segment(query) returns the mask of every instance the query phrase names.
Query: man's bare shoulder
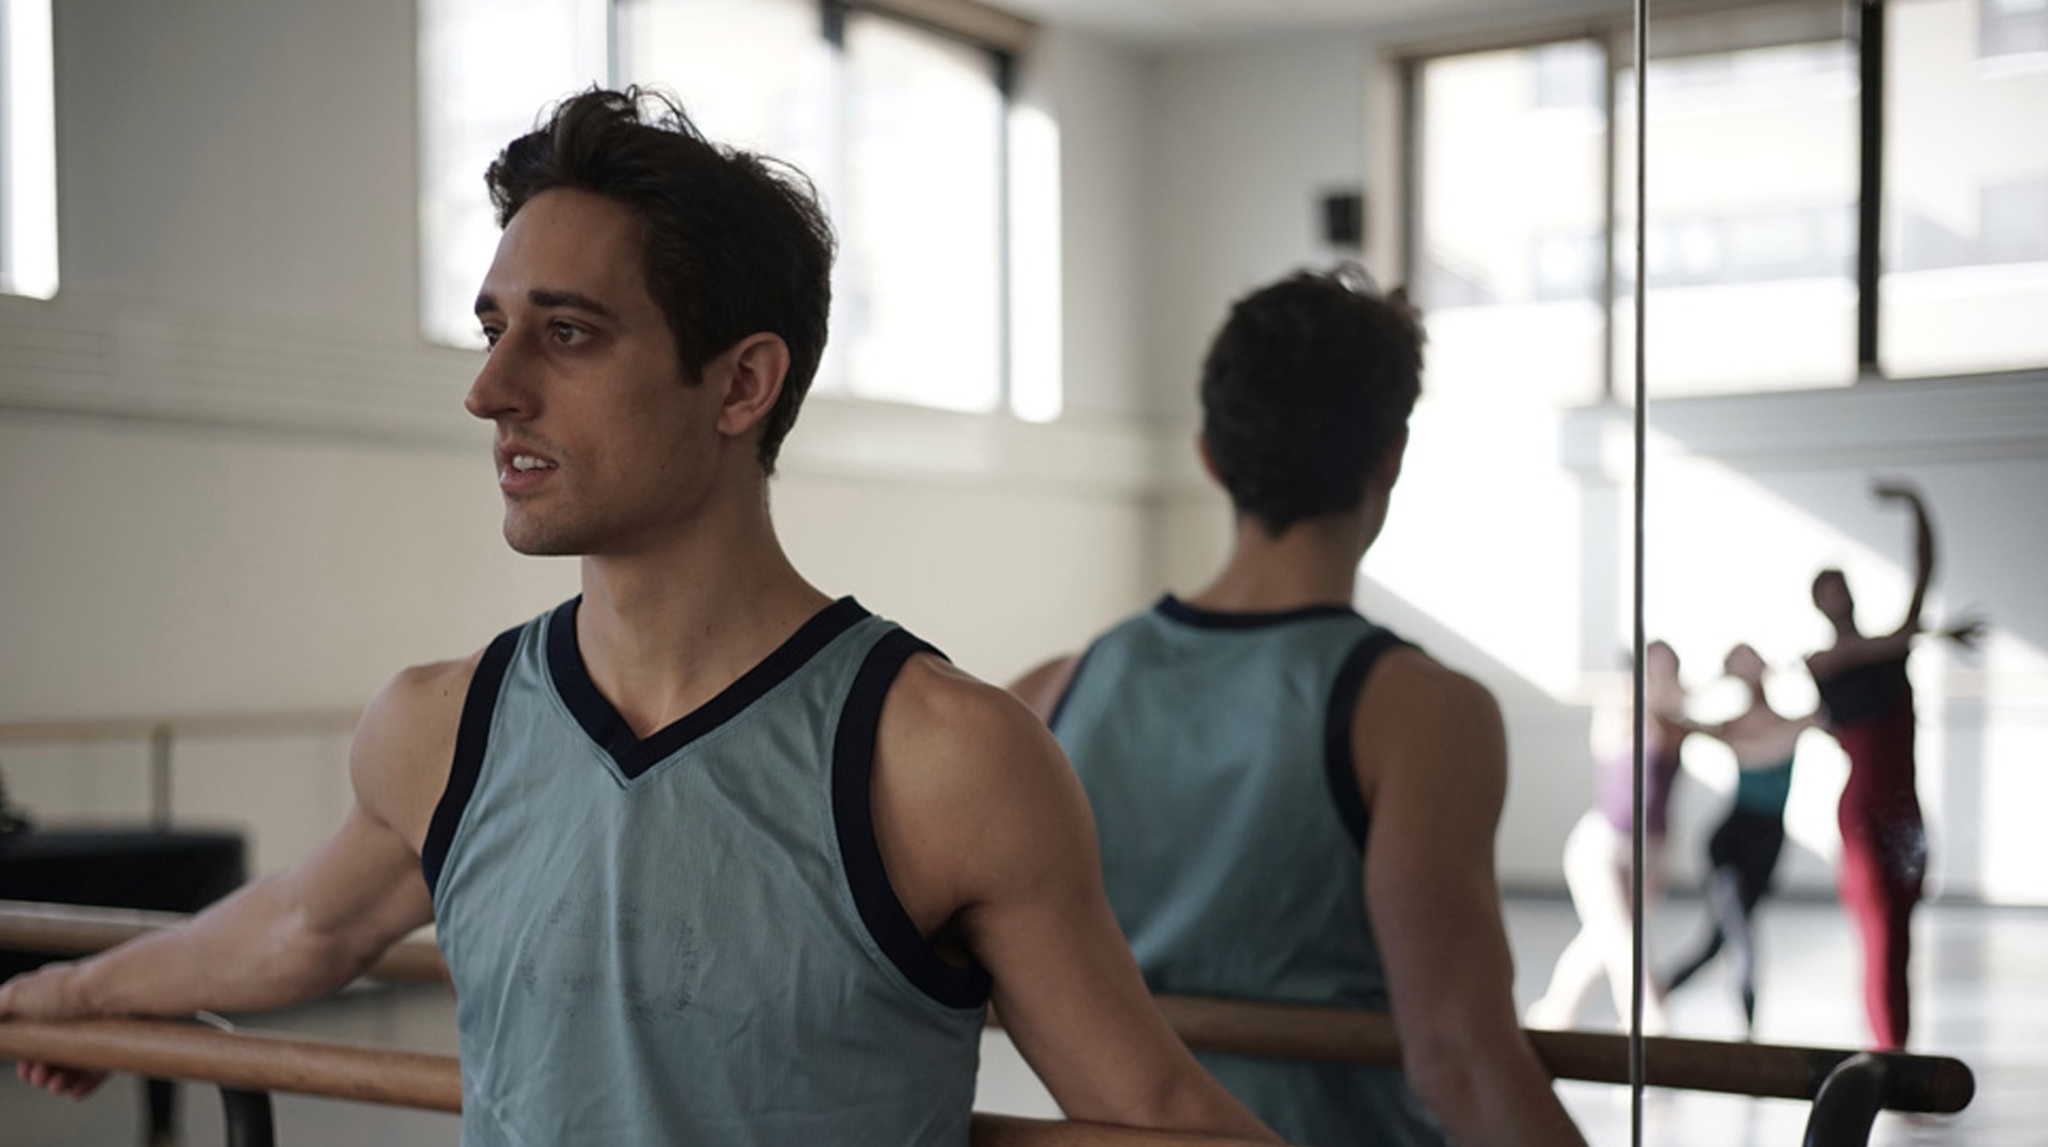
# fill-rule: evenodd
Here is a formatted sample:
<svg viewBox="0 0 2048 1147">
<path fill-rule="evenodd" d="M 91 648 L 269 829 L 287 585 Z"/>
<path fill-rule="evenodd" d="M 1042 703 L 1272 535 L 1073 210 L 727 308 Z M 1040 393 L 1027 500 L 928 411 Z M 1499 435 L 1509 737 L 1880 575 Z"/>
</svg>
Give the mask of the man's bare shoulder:
<svg viewBox="0 0 2048 1147">
<path fill-rule="evenodd" d="M 1039 665 L 1009 685 L 1009 692 L 1014 695 L 1042 719 L 1049 722 L 1054 711 L 1071 684 L 1080 659 L 1078 655 L 1068 654 L 1056 658 Z"/>
<path fill-rule="evenodd" d="M 1352 728 L 1354 762 L 1367 798 L 1396 774 L 1426 774 L 1441 780 L 1453 772 L 1468 780 L 1492 782 L 1505 768 L 1505 728 L 1499 704 L 1487 686 L 1414 647 L 1402 646 L 1388 651 L 1363 682 Z"/>
<path fill-rule="evenodd" d="M 1413 724 L 1418 717 L 1436 720 L 1499 720 L 1499 705 L 1492 692 L 1477 680 L 1440 662 L 1421 649 L 1404 645 L 1388 650 L 1365 678 L 1359 701 L 1360 724 L 1388 722 Z"/>
<path fill-rule="evenodd" d="M 1080 785 L 1044 723 L 1017 698 L 933 656 L 921 655 L 907 661 L 885 700 L 878 732 L 872 795 L 877 829 L 892 882 L 914 919 L 943 918 L 962 906 L 1002 898 L 1004 888 L 1036 879 L 1036 868 L 1017 859 L 1050 853 L 1062 855 L 1094 839 Z"/>
<path fill-rule="evenodd" d="M 907 661 L 889 692 L 883 713 L 882 735 L 894 749 L 916 757 L 937 756 L 935 763 L 975 764 L 1002 760 L 1018 749 L 1042 749 L 1050 742 L 1042 723 L 1015 693 L 987 683 L 935 655 L 921 654 Z"/>
<path fill-rule="evenodd" d="M 372 698 L 358 724 L 351 749 L 350 768 L 357 799 L 367 812 L 402 835 L 416 850 L 420 847 L 434 808 L 447 782 L 466 696 L 482 655 L 481 650 L 465 658 L 414 665 L 401 670 Z"/>
</svg>

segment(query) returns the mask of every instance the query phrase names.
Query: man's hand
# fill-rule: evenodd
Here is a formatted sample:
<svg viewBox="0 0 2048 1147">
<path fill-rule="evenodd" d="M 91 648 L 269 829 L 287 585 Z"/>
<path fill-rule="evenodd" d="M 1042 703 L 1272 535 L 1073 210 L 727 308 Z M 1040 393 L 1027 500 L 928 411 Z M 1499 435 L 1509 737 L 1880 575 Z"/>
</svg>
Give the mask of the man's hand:
<svg viewBox="0 0 2048 1147">
<path fill-rule="evenodd" d="M 0 1019 L 55 1020 L 76 1018 L 91 1013 L 82 1007 L 71 989 L 72 974 L 77 965 L 66 962 L 51 964 L 13 978 L 0 987 Z M 80 1099 L 91 1093 L 107 1076 L 106 1072 L 70 1068 L 48 1063 L 24 1060 L 17 1063 L 16 1074 L 24 1082 L 57 1095 Z"/>
</svg>

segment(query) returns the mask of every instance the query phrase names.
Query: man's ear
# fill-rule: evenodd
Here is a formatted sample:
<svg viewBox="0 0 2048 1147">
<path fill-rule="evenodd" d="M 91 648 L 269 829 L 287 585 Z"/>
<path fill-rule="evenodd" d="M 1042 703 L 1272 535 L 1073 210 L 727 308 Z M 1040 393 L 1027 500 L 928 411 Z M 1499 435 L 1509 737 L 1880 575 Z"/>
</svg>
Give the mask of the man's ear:
<svg viewBox="0 0 2048 1147">
<path fill-rule="evenodd" d="M 1401 472 L 1406 447 L 1409 441 L 1409 430 L 1404 426 L 1398 436 L 1390 443 L 1374 471 L 1374 482 L 1382 488 L 1391 490 Z"/>
<path fill-rule="evenodd" d="M 781 337 L 772 333 L 762 332 L 745 337 L 721 355 L 714 367 L 725 388 L 716 425 L 719 432 L 730 437 L 742 437 L 758 426 L 775 406 L 780 396 L 790 363 L 789 349 Z"/>
<path fill-rule="evenodd" d="M 1204 431 L 1198 431 L 1195 438 L 1198 455 L 1204 470 L 1212 480 L 1221 485 L 1222 481 L 1217 471 L 1216 465 Z"/>
</svg>

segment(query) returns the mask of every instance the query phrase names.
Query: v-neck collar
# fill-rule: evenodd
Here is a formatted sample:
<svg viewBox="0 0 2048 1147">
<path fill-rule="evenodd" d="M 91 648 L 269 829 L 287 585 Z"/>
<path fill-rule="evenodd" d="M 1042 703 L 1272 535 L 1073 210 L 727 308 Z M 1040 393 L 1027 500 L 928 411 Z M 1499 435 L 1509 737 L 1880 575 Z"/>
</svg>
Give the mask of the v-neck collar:
<svg viewBox="0 0 2048 1147">
<path fill-rule="evenodd" d="M 581 603 L 580 595 L 557 608 L 548 623 L 548 664 L 551 681 L 565 705 L 592 741 L 608 753 L 629 781 L 684 747 L 723 725 L 794 673 L 840 634 L 870 614 L 850 596 L 839 599 L 815 614 L 773 652 L 707 702 L 641 740 L 591 680 L 580 651 L 575 620 Z"/>
</svg>

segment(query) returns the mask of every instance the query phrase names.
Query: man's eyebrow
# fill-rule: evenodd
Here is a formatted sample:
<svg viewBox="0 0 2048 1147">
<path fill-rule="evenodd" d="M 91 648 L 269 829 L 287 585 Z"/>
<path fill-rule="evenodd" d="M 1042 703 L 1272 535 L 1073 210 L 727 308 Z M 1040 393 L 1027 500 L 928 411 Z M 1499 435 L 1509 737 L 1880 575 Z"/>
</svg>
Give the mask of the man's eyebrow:
<svg viewBox="0 0 2048 1147">
<path fill-rule="evenodd" d="M 615 318 L 613 311 L 602 303 L 586 295 L 572 291 L 544 289 L 535 289 L 528 292 L 528 299 L 534 306 L 564 308 L 582 311 L 602 318 Z M 496 298 L 488 293 L 482 293 L 477 298 L 474 305 L 475 314 L 482 315 L 500 310 Z"/>
<path fill-rule="evenodd" d="M 545 289 L 532 289 L 528 295 L 529 301 L 537 307 L 557 307 L 583 311 L 605 319 L 615 317 L 611 309 L 595 299 L 577 292 Z"/>
</svg>

